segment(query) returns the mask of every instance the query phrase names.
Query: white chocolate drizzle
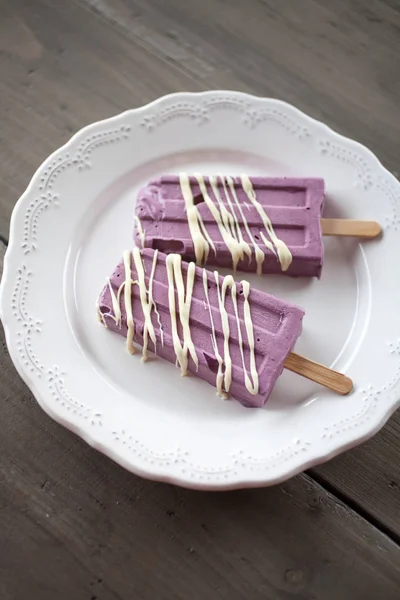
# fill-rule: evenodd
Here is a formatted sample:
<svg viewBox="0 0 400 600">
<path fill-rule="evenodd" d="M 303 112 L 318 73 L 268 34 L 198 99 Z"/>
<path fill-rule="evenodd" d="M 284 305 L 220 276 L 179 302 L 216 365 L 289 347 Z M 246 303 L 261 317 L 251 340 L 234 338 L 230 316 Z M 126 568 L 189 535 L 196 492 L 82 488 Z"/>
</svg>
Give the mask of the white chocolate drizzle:
<svg viewBox="0 0 400 600">
<path fill-rule="evenodd" d="M 275 232 L 271 221 L 261 205 L 257 200 L 251 180 L 246 174 L 241 174 L 241 180 L 242 186 L 250 201 L 256 209 L 262 220 L 265 228 L 270 238 L 276 249 L 281 266 L 283 271 L 286 271 L 292 262 L 292 254 L 284 242 L 278 238 Z M 260 234 L 265 244 L 267 243 L 264 234 L 261 230 Z"/>
<path fill-rule="evenodd" d="M 209 296 L 207 272 L 204 268 L 202 276 L 204 293 L 203 304 L 209 315 L 211 330 L 210 334 L 212 347 L 218 364 L 216 383 L 217 394 L 223 398 L 227 398 L 231 387 L 233 368 L 231 354 L 231 329 L 226 304 L 229 291 L 231 296 L 238 335 L 238 342 L 242 363 L 244 384 L 249 393 L 256 395 L 259 389 L 259 380 L 256 366 L 253 325 L 249 300 L 250 286 L 247 281 L 242 281 L 243 297 L 243 317 L 239 316 L 237 285 L 231 274 L 225 276 L 221 282 L 217 270 L 214 275 L 218 304 L 222 327 L 223 351 L 219 352 L 216 328 Z M 122 323 L 121 296 L 123 291 L 127 325 L 127 335 L 126 348 L 132 355 L 135 351 L 133 344 L 135 329 L 133 317 L 133 305 L 132 286 L 137 285 L 139 289 L 139 297 L 144 318 L 142 359 L 146 362 L 148 355 L 148 337 L 153 342 L 155 350 L 157 341 L 151 316 L 153 309 L 157 316 L 160 337 L 164 345 L 163 331 L 159 312 L 153 296 L 153 285 L 158 256 L 158 250 L 154 252 L 148 288 L 146 286 L 144 265 L 140 249 L 134 248 L 133 253 L 125 251 L 123 257 L 125 279 L 115 294 L 110 279 L 107 278 L 113 313 L 103 315 L 98 311 L 102 322 L 106 325 L 105 317 L 111 317 L 120 328 Z M 198 369 L 199 365 L 196 349 L 191 336 L 190 315 L 196 272 L 195 262 L 189 263 L 187 268 L 186 283 L 183 278 L 181 255 L 171 254 L 166 257 L 166 266 L 168 285 L 168 301 L 171 324 L 171 336 L 177 364 L 180 368 L 182 376 L 187 375 L 189 355 Z M 249 350 L 249 369 L 246 368 L 244 352 L 244 334 L 246 337 Z M 131 262 L 133 258 L 138 280 L 132 280 Z M 179 315 L 183 341 L 179 336 L 177 311 Z M 244 323 L 245 333 L 241 331 Z"/>
<path fill-rule="evenodd" d="M 218 365 L 218 368 L 216 378 L 216 384 L 217 394 L 224 399 L 228 399 L 228 395 L 223 389 L 224 384 L 223 365 L 223 360 L 219 352 L 218 347 L 216 336 L 215 327 L 210 304 L 208 290 L 208 286 L 207 271 L 203 268 L 203 286 L 208 310 L 210 318 L 211 330 L 211 339 L 212 345 Z"/>
<path fill-rule="evenodd" d="M 110 279 L 108 278 L 107 278 L 112 304 L 113 309 L 114 313 L 114 318 L 116 325 L 120 327 L 121 325 L 121 313 L 120 304 L 117 298 L 111 285 Z"/>
<path fill-rule="evenodd" d="M 204 201 L 216 222 L 223 240 L 231 253 L 233 261 L 233 267 L 235 271 L 240 258 L 243 258 L 243 247 L 244 243 L 243 239 L 239 240 L 235 237 L 232 225 L 233 218 L 230 213 L 226 210 L 221 200 L 215 181 L 211 184 L 219 206 L 217 207 L 209 195 L 207 189 L 203 176 L 198 173 L 194 175 L 198 182 Z"/>
<path fill-rule="evenodd" d="M 152 309 L 156 313 L 158 321 L 161 341 L 164 345 L 163 334 L 159 311 L 153 297 L 153 283 L 158 254 L 158 250 L 154 252 L 148 290 L 146 286 L 144 266 L 139 248 L 134 248 L 133 253 L 128 250 L 124 252 L 123 259 L 125 278 L 118 289 L 117 294 L 115 294 L 109 278 L 107 280 L 112 306 L 113 313 L 103 314 L 99 311 L 100 318 L 106 327 L 107 325 L 105 317 L 113 319 L 117 326 L 121 328 L 122 322 L 121 299 L 122 292 L 124 292 L 124 301 L 126 316 L 127 329 L 126 346 L 129 353 L 133 355 L 136 351 L 133 344 L 135 331 L 135 326 L 133 316 L 133 309 L 132 286 L 137 285 L 139 289 L 139 295 L 144 318 L 142 360 L 145 361 L 148 359 L 148 338 L 150 338 L 154 345 L 154 350 L 156 353 L 156 337 L 151 317 Z M 132 255 L 137 273 L 137 280 L 132 280 L 132 274 L 131 267 Z"/>
<path fill-rule="evenodd" d="M 194 200 L 188 175 L 185 173 L 180 173 L 180 185 L 185 204 L 188 222 L 189 227 L 195 250 L 196 263 L 200 265 L 205 264 L 207 260 L 210 246 L 215 251 L 215 247 L 213 242 L 209 236 L 203 222 L 196 205 L 194 204 Z"/>
<path fill-rule="evenodd" d="M 222 182 L 224 191 L 225 197 L 230 208 L 232 217 L 232 230 L 236 231 L 236 237 L 242 245 L 244 253 L 248 256 L 250 262 L 251 260 L 252 252 L 250 247 L 247 242 L 244 241 L 242 233 L 239 222 L 236 215 L 234 207 L 232 203 L 230 195 L 227 187 L 225 178 L 221 175 L 219 175 Z M 214 186 L 218 189 L 216 185 Z"/>
<path fill-rule="evenodd" d="M 254 250 L 257 274 L 261 274 L 265 255 L 252 233 L 242 208 L 242 204 L 249 209 L 253 206 L 257 210 L 266 232 L 260 231 L 262 241 L 266 248 L 276 256 L 281 266 L 282 271 L 287 271 L 292 261 L 292 255 L 286 244 L 276 235 L 271 221 L 264 209 L 257 199 L 251 180 L 246 174 L 242 174 L 240 178 L 242 187 L 249 201 L 240 202 L 236 191 L 234 178 L 218 175 L 222 183 L 227 204 L 223 203 L 217 184 L 218 178 L 210 175 L 209 180 L 215 201 L 210 197 L 203 175 L 197 173 L 194 175 L 197 180 L 204 202 L 211 213 L 217 225 L 223 241 L 231 253 L 234 272 L 236 270 L 238 262 L 243 259 L 245 253 L 251 261 L 252 252 L 248 243 L 244 240 L 241 228 L 243 226 Z M 182 194 L 184 199 L 190 233 L 192 238 L 197 265 L 205 265 L 208 257 L 210 245 L 215 250 L 213 242 L 210 237 L 197 207 L 194 202 L 189 176 L 185 172 L 179 175 Z M 240 214 L 241 223 L 239 222 L 236 211 Z"/>
<path fill-rule="evenodd" d="M 134 355 L 135 351 L 133 344 L 134 333 L 135 329 L 134 324 L 132 306 L 132 290 L 131 267 L 131 251 L 124 251 L 123 257 L 125 272 L 125 280 L 121 287 L 124 286 L 124 300 L 126 313 L 127 325 L 127 337 L 126 346 L 129 353 Z"/>
<path fill-rule="evenodd" d="M 173 345 L 178 365 L 180 366 L 182 376 L 187 375 L 188 363 L 188 351 L 197 368 L 198 368 L 198 360 L 195 348 L 192 341 L 189 322 L 190 312 L 195 275 L 195 264 L 192 262 L 188 264 L 187 274 L 186 291 L 183 280 L 181 266 L 181 256 L 177 254 L 169 254 L 166 259 L 166 264 L 168 280 L 168 295 Z M 175 284 L 177 289 L 180 324 L 181 322 L 183 337 L 183 344 L 181 343 L 178 332 L 175 297 Z"/>
<path fill-rule="evenodd" d="M 230 289 L 238 333 L 238 338 L 243 370 L 245 387 L 253 396 L 258 393 L 259 385 L 258 374 L 256 366 L 254 340 L 253 326 L 249 301 L 250 284 L 244 280 L 241 283 L 243 289 L 244 303 L 244 314 L 243 318 L 245 326 L 250 355 L 250 377 L 249 377 L 245 363 L 243 344 L 243 337 L 241 329 L 241 322 L 238 309 L 236 283 L 231 275 L 225 276 L 222 283 L 222 288 L 220 291 L 219 279 L 219 275 L 216 270 L 214 274 L 216 285 L 224 339 L 224 355 L 223 362 L 225 369 L 223 376 L 223 386 L 228 394 L 232 380 L 232 363 L 229 346 L 230 342 L 230 331 L 228 315 L 225 305 L 226 301 L 226 293 L 228 288 Z M 218 375 L 220 370 L 218 370 L 217 379 L 217 394 L 220 391 L 218 385 L 219 384 Z M 215 330 L 213 325 L 212 316 L 210 315 L 212 327 L 215 336 Z M 215 339 L 215 345 L 217 348 L 217 342 Z M 217 354 L 215 355 L 219 364 Z"/>
<path fill-rule="evenodd" d="M 230 177 L 226 177 L 231 192 L 240 213 L 246 232 L 252 243 L 254 248 L 257 267 L 257 274 L 260 275 L 262 271 L 262 264 L 265 257 L 264 253 L 257 243 L 252 234 L 250 229 L 246 218 L 244 214 L 237 195 L 236 192 L 233 179 Z"/>
<path fill-rule="evenodd" d="M 228 315 L 225 306 L 226 291 L 228 284 L 229 286 L 228 280 L 233 279 L 230 275 L 223 278 L 222 290 L 220 290 L 219 281 L 219 275 L 218 271 L 214 271 L 214 275 L 216 283 L 218 301 L 221 319 L 224 341 L 224 363 L 225 367 L 224 376 L 224 386 L 226 393 L 229 393 L 232 379 L 232 360 L 231 360 L 229 343 L 230 339 L 230 331 Z"/>
<path fill-rule="evenodd" d="M 110 278 L 107 277 L 107 282 L 110 294 L 112 306 L 112 310 L 114 311 L 114 314 L 111 312 L 103 314 L 100 310 L 99 304 L 96 305 L 99 322 L 101 322 L 107 329 L 108 325 L 107 322 L 106 317 L 111 318 L 115 322 L 117 326 L 121 327 L 121 311 L 119 302 L 117 298 L 111 285 Z"/>
<path fill-rule="evenodd" d="M 148 336 L 156 347 L 156 338 L 151 318 L 152 304 L 153 306 L 152 295 L 152 290 L 150 293 L 150 281 L 149 284 L 149 292 L 146 287 L 144 269 L 139 249 L 136 246 L 133 251 L 133 256 L 138 278 L 137 284 L 138 284 L 141 303 L 144 318 L 143 341 L 143 346 L 142 357 L 143 361 L 146 361 L 148 357 L 147 351 L 148 347 Z"/>
<path fill-rule="evenodd" d="M 153 284 L 158 255 L 158 248 L 154 253 L 151 273 L 149 281 L 149 292 L 148 290 L 149 298 L 149 302 L 153 306 L 157 319 L 159 327 L 159 332 L 162 346 L 164 346 L 164 340 L 163 327 L 161 321 L 161 317 L 157 307 L 157 305 L 153 298 Z"/>
<path fill-rule="evenodd" d="M 248 391 L 254 395 L 258 393 L 259 385 L 258 374 L 256 366 L 254 342 L 254 334 L 249 299 L 250 285 L 246 280 L 242 280 L 241 283 L 243 289 L 244 303 L 244 320 L 250 353 L 250 372 L 253 383 L 251 384 L 245 367 L 242 341 L 241 334 L 239 335 L 240 341 L 240 346 L 244 372 L 245 374 L 245 384 Z M 238 326 L 238 331 L 240 331 L 240 323 L 237 312 L 236 299 L 234 302 L 235 310 Z"/>
</svg>

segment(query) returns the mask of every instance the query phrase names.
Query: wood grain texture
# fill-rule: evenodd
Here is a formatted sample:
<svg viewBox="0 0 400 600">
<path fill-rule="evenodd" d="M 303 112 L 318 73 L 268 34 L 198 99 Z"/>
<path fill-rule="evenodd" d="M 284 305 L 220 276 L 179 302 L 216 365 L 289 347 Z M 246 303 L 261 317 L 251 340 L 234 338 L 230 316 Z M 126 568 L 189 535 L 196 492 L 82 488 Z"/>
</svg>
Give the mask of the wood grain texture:
<svg viewBox="0 0 400 600">
<path fill-rule="evenodd" d="M 34 172 L 48 155 L 69 139 L 71 135 L 90 122 L 108 117 L 128 108 L 145 104 L 163 94 L 182 89 L 193 91 L 202 89 L 193 77 L 179 66 L 168 66 L 165 61 L 138 41 L 129 40 L 102 21 L 72 2 L 52 2 L 44 0 L 0 0 L 0 141 L 0 235 L 8 237 L 9 219 L 15 202 L 25 189 Z"/>
<path fill-rule="evenodd" d="M 277 97 L 289 102 L 348 136 L 368 145 L 390 169 L 398 171 L 398 138 L 400 131 L 399 109 L 400 83 L 398 76 L 400 14 L 396 2 L 353 0 L 304 0 L 297 2 L 274 0 L 201 0 L 167 0 L 79 0 L 113 24 L 131 40 L 141 40 L 144 46 L 161 55 L 172 65 L 178 64 L 193 74 L 203 87 L 237 89 L 265 96 Z"/>
<path fill-rule="evenodd" d="M 336 499 L 307 476 L 298 477 L 284 485 L 271 489 L 221 494 L 197 493 L 146 481 L 130 475 L 52 421 L 42 412 L 10 363 L 1 330 L 0 357 L 0 393 L 3 407 L 0 443 L 0 600 L 59 600 L 157 599 L 193 599 L 308 600 L 398 598 L 400 557 L 398 547 L 372 525 Z M 0 235 L 7 237 L 9 218 L 14 204 L 42 160 L 84 124 L 145 103 L 169 91 L 229 88 L 280 97 L 371 147 L 391 170 L 398 171 L 398 158 L 400 81 L 398 77 L 400 8 L 398 0 L 317 0 L 304 0 L 300 3 L 265 0 L 204 0 L 200 1 L 90 0 L 52 2 L 48 0 L 0 0 Z M 314 470 L 312 474 L 393 534 L 400 537 L 400 417 L 398 413 L 372 441 Z"/>
<path fill-rule="evenodd" d="M 127 472 L 47 417 L 15 373 L 5 348 L 3 334 L 1 330 L 0 365 L 2 376 L 2 434 L 0 438 L 0 514 L 0 599 L 5 600 L 55 600 L 113 600 L 131 598 L 139 600 L 224 600 L 338 600 L 372 600 L 384 594 L 385 600 L 397 600 L 400 583 L 400 547 L 305 475 L 273 488 L 220 494 L 196 492 L 143 480 Z M 4 247 L 0 242 L 0 269 Z"/>
<path fill-rule="evenodd" d="M 381 226 L 376 221 L 364 221 L 348 219 L 322 218 L 321 221 L 321 226 L 323 235 L 330 236 L 349 236 L 367 239 L 373 239 L 380 236 L 382 232 Z"/>
<path fill-rule="evenodd" d="M 353 390 L 353 384 L 350 378 L 336 371 L 293 352 L 290 352 L 285 361 L 284 366 L 287 369 L 299 375 L 317 383 L 341 395 L 347 395 Z"/>
<path fill-rule="evenodd" d="M 387 530 L 391 532 L 392 537 L 398 541 L 400 540 L 400 447 L 399 443 L 400 435 L 400 411 L 397 411 L 382 430 L 370 440 L 321 466 L 311 470 L 312 475 L 337 493 L 340 493 L 342 498 L 377 522 Z"/>
</svg>

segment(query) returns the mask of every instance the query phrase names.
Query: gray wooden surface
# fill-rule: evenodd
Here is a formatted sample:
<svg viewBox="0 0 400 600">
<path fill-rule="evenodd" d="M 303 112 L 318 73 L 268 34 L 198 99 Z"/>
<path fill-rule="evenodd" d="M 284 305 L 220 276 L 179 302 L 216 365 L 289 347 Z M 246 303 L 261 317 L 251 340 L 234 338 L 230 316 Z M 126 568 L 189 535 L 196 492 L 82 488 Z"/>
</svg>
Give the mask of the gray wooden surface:
<svg viewBox="0 0 400 600">
<path fill-rule="evenodd" d="M 145 481 L 126 472 L 46 417 L 16 374 L 7 353 L 1 331 L 0 360 L 0 600 L 12 600 L 190 599 L 355 600 L 400 598 L 400 417 L 396 414 L 373 440 L 277 488 L 220 494 L 199 493 Z M 400 0 L 225 0 L 57 0 L 0 0 L 0 240 L 0 264 L 8 237 L 9 219 L 15 202 L 42 160 L 84 124 L 142 104 L 171 91 L 229 88 L 280 97 L 371 147 L 390 170 L 397 171 L 400 130 Z"/>
</svg>

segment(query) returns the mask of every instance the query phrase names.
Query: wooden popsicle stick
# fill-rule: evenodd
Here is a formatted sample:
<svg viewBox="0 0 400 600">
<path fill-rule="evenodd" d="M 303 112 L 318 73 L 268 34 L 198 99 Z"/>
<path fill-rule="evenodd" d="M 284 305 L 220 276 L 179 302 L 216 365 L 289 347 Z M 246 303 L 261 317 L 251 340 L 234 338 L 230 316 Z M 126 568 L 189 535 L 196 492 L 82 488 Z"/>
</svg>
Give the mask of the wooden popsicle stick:
<svg viewBox="0 0 400 600">
<path fill-rule="evenodd" d="M 287 357 L 284 364 L 285 368 L 324 386 L 342 395 L 347 395 L 353 390 L 353 384 L 350 378 L 342 374 L 293 352 L 291 352 Z"/>
<path fill-rule="evenodd" d="M 372 239 L 378 237 L 381 233 L 381 226 L 376 221 L 368 221 L 345 219 L 321 218 L 322 235 L 333 236 L 352 236 L 367 239 Z"/>
</svg>

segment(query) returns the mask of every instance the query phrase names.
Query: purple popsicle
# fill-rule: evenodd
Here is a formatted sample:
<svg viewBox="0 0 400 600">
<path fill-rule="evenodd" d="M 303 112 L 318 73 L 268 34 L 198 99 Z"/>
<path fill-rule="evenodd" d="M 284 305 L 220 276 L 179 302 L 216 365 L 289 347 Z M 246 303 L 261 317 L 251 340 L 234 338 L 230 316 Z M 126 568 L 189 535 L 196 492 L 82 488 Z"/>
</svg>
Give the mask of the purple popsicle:
<svg viewBox="0 0 400 600">
<path fill-rule="evenodd" d="M 126 337 L 128 350 L 134 352 L 132 341 L 144 347 L 143 357 L 147 357 L 147 348 L 157 355 L 179 366 L 183 375 L 188 371 L 217 387 L 218 395 L 225 396 L 227 392 L 247 407 L 260 407 L 264 405 L 283 369 L 284 361 L 301 333 L 303 310 L 249 286 L 246 281 L 235 282 L 231 276 L 224 277 L 182 261 L 179 254 L 166 255 L 153 249 L 135 250 L 124 254 L 124 260 L 117 266 L 100 295 L 98 304 L 99 318 L 107 327 Z"/>
<path fill-rule="evenodd" d="M 183 173 L 179 176 L 166 175 L 150 183 L 139 191 L 135 212 L 135 241 L 139 245 L 167 252 L 180 253 L 185 260 L 194 260 L 197 264 L 233 268 L 248 272 L 281 273 L 293 276 L 320 276 L 323 263 L 323 249 L 321 225 L 321 215 L 324 199 L 324 180 L 316 178 L 284 178 L 213 176 L 207 177 L 197 174 L 190 176 Z"/>
</svg>

